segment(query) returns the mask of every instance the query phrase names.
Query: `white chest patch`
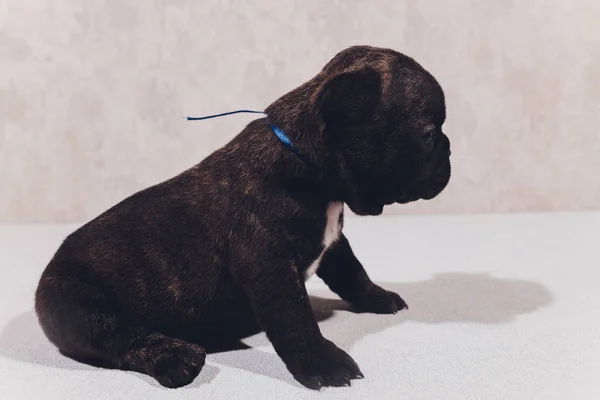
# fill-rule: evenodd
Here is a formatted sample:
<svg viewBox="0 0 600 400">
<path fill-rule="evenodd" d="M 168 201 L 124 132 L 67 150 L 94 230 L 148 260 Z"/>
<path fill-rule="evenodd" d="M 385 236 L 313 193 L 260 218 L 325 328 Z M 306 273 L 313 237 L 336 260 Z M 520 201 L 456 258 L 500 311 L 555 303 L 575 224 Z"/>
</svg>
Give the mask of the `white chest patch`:
<svg viewBox="0 0 600 400">
<path fill-rule="evenodd" d="M 343 210 L 343 203 L 339 202 L 333 202 L 328 205 L 326 216 L 326 225 L 324 230 L 322 242 L 324 247 L 323 250 L 317 259 L 313 261 L 313 262 L 305 272 L 306 280 L 316 273 L 323 255 L 330 245 L 337 241 L 340 236 L 342 227 L 340 217 Z"/>
</svg>

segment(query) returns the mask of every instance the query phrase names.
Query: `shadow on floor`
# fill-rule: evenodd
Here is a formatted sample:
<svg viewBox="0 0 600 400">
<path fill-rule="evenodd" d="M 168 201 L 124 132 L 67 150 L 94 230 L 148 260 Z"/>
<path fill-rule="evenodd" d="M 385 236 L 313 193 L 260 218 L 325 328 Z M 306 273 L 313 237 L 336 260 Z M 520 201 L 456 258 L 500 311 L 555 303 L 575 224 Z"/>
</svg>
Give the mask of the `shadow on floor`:
<svg viewBox="0 0 600 400">
<path fill-rule="evenodd" d="M 334 299 L 332 293 L 325 291 L 311 291 L 311 301 L 324 336 L 346 351 L 363 338 L 407 321 L 428 324 L 461 323 L 472 324 L 498 324 L 507 323 L 519 315 L 531 313 L 551 303 L 553 298 L 550 292 L 538 283 L 520 280 L 495 278 L 487 274 L 448 273 L 438 275 L 427 281 L 408 283 L 392 283 L 378 282 L 382 287 L 400 294 L 409 305 L 410 309 L 394 315 L 354 314 L 348 304 L 338 299 Z M 38 324 L 35 314 L 31 311 L 20 315 L 9 322 L 0 335 L 0 355 L 14 360 L 57 368 L 67 369 L 94 370 L 98 368 L 79 363 L 63 356 L 48 342 Z M 259 334 L 244 340 L 245 344 L 233 351 L 222 350 L 207 357 L 208 363 L 193 384 L 187 387 L 192 388 L 211 382 L 218 374 L 219 370 L 212 362 L 280 380 L 295 386 L 301 387 L 288 372 L 283 363 L 274 353 L 254 348 L 269 345 L 265 335 Z M 156 387 L 160 387 L 151 377 L 133 373 Z"/>
</svg>

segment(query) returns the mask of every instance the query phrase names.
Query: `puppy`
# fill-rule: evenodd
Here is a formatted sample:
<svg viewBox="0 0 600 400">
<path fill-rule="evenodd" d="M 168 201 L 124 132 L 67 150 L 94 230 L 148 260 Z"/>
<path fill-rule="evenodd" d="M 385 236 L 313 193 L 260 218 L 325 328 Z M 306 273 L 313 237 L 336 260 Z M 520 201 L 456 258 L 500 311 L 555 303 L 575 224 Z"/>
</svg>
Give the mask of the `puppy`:
<svg viewBox="0 0 600 400">
<path fill-rule="evenodd" d="M 372 283 L 342 232 L 344 203 L 358 215 L 380 215 L 385 205 L 433 198 L 447 185 L 450 175 L 450 142 L 441 129 L 446 116 L 443 91 L 433 77 L 411 58 L 391 50 L 357 45 L 338 53 L 314 78 L 274 102 L 265 110 L 268 117 L 253 121 L 228 144 L 178 176 L 132 195 L 86 224 L 66 238 L 42 274 L 36 293 L 36 311 L 47 338 L 66 356 L 85 363 L 149 374 L 164 386 L 173 388 L 190 384 L 205 363 L 206 350 L 263 329 L 293 377 L 308 388 L 346 385 L 363 375 L 351 357 L 321 335 L 304 283 L 314 273 L 359 312 L 391 314 L 408 307 L 401 297 Z"/>
</svg>

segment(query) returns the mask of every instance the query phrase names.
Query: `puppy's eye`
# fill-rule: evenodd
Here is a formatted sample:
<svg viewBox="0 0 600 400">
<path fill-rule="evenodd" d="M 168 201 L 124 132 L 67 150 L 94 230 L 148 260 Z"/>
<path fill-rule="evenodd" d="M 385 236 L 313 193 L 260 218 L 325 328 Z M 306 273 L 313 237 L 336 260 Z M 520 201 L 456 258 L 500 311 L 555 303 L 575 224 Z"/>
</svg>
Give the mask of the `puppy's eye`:
<svg viewBox="0 0 600 400">
<path fill-rule="evenodd" d="M 432 142 L 434 135 L 434 130 L 431 130 L 427 132 L 423 135 L 423 142 L 426 144 L 428 144 Z"/>
</svg>

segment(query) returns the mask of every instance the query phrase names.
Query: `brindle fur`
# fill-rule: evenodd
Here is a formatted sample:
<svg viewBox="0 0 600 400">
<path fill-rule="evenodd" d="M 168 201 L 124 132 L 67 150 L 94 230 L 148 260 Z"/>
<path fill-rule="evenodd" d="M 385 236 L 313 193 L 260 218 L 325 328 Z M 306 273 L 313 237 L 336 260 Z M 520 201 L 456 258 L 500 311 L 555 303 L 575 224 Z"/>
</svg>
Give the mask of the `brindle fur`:
<svg viewBox="0 0 600 400">
<path fill-rule="evenodd" d="M 294 378 L 309 388 L 349 385 L 352 379 L 363 377 L 354 360 L 321 335 L 304 285 L 304 270 L 321 254 L 326 208 L 333 201 L 345 202 L 357 215 L 378 215 L 386 204 L 433 198 L 445 187 L 450 177 L 449 141 L 440 129 L 445 119 L 444 95 L 436 80 L 411 58 L 390 50 L 359 45 L 340 52 L 314 78 L 274 102 L 266 109 L 271 121 L 290 136 L 298 150 L 297 156 L 272 133 L 264 118 L 253 121 L 229 143 L 180 175 L 130 196 L 67 236 L 43 273 L 36 293 L 36 310 L 45 335 L 65 355 L 90 364 L 141 372 L 156 378 L 163 386 L 176 387 L 188 384 L 199 374 L 205 359 L 207 349 L 263 329 Z M 317 274 L 338 294 L 361 312 L 394 313 L 407 306 L 400 296 L 373 285 L 343 234 L 325 253 Z M 428 125 L 436 127 L 431 144 L 422 139 Z"/>
</svg>

